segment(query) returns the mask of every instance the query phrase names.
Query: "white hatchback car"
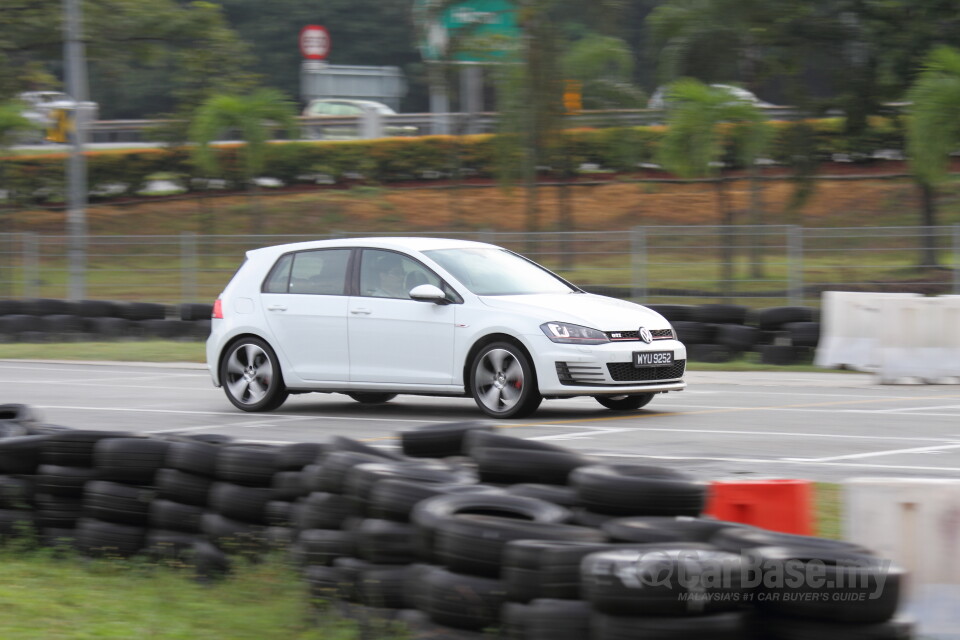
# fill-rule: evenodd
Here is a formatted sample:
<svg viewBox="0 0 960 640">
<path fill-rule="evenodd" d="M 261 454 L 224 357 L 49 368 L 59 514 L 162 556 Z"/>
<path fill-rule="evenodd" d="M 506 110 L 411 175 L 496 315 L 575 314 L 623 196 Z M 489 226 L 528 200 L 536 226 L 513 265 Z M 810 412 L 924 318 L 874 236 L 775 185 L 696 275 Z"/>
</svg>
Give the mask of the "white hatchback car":
<svg viewBox="0 0 960 640">
<path fill-rule="evenodd" d="M 222 386 L 230 402 L 244 411 L 270 411 L 280 406 L 292 392 L 341 392 L 363 403 L 383 403 L 400 394 L 472 397 L 483 412 L 498 419 L 531 415 L 544 398 L 593 397 L 612 410 L 635 410 L 647 404 L 655 394 L 685 389 L 686 350 L 665 318 L 642 305 L 587 293 L 541 266 L 513 252 L 491 244 L 436 238 L 352 238 L 281 245 L 253 250 L 216 301 L 206 355 L 215 386 Z"/>
</svg>

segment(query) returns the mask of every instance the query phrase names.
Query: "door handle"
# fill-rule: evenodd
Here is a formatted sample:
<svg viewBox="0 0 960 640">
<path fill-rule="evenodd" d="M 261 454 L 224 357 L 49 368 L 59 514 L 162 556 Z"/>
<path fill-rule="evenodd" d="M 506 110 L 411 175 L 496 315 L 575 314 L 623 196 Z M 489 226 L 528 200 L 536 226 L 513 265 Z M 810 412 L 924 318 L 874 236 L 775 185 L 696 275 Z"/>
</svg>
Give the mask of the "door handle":
<svg viewBox="0 0 960 640">
<path fill-rule="evenodd" d="M 371 310 L 367 308 L 358 308 L 354 309 L 350 309 L 350 313 L 356 315 L 367 315 L 371 314 Z"/>
<path fill-rule="evenodd" d="M 272 311 L 284 311 L 288 310 L 286 306 L 277 304 L 278 305 L 271 305 L 267 307 L 267 310 Z"/>
</svg>

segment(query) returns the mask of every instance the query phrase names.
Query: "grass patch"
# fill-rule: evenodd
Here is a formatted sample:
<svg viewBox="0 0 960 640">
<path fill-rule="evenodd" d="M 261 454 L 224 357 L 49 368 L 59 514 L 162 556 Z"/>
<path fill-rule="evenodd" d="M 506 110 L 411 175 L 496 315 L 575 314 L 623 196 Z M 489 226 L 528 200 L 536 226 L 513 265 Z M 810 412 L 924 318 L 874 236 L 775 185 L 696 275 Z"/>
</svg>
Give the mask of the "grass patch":
<svg viewBox="0 0 960 640">
<path fill-rule="evenodd" d="M 816 536 L 834 539 L 842 539 L 842 488 L 840 484 L 819 482 L 814 484 L 814 511 Z"/>
<path fill-rule="evenodd" d="M 58 343 L 0 344 L 0 359 L 76 360 L 81 361 L 161 362 L 205 362 L 205 347 L 203 342 L 190 342 L 155 340 L 131 342 L 78 342 Z"/>
<path fill-rule="evenodd" d="M 355 624 L 332 618 L 318 620 L 309 597 L 309 587 L 290 566 L 278 559 L 240 566 L 226 580 L 204 585 L 194 580 L 189 570 L 127 561 L 56 557 L 47 550 L 25 552 L 13 545 L 0 551 L 4 579 L 0 584 L 0 636 L 6 640 L 76 640 L 96 638 L 167 640 L 280 640 L 346 640 L 358 637 Z"/>
</svg>

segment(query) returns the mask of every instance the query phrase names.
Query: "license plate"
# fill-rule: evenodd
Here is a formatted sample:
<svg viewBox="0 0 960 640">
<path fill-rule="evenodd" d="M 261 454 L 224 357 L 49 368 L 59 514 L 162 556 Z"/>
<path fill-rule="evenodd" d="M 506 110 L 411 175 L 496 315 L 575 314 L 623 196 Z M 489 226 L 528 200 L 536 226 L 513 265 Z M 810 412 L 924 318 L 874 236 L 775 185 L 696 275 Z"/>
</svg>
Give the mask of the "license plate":
<svg viewBox="0 0 960 640">
<path fill-rule="evenodd" d="M 661 351 L 657 352 L 633 352 L 633 363 L 635 367 L 649 367 L 669 365 L 673 363 L 673 351 Z"/>
</svg>

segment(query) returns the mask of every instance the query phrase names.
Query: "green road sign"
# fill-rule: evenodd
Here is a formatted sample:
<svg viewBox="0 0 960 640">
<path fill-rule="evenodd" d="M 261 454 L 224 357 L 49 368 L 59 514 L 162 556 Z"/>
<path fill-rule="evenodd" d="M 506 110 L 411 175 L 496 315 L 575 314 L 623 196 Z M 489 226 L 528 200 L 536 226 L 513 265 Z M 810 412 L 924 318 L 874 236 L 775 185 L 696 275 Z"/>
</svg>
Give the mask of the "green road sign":
<svg viewBox="0 0 960 640">
<path fill-rule="evenodd" d="M 516 50 L 521 32 L 516 19 L 516 6 L 508 0 L 468 0 L 445 6 L 443 0 L 418 0 L 415 4 L 415 18 L 423 34 L 420 44 L 421 53 L 424 59 L 429 61 L 448 60 L 459 62 L 501 62 L 510 57 Z"/>
</svg>

